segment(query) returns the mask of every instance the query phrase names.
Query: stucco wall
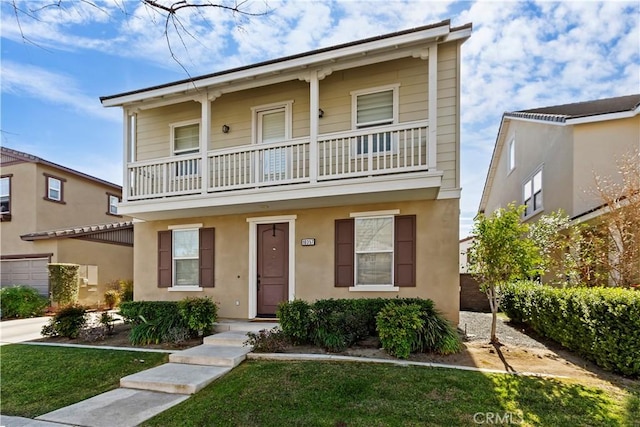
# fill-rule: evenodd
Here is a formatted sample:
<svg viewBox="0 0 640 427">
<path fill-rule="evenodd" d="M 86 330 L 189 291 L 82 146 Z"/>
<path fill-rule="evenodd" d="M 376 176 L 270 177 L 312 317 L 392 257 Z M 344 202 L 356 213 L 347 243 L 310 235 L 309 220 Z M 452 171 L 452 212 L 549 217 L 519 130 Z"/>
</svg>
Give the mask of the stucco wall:
<svg viewBox="0 0 640 427">
<path fill-rule="evenodd" d="M 446 200 L 335 207 L 330 208 L 268 212 L 259 214 L 193 218 L 168 221 L 143 222 L 135 224 L 134 275 L 135 289 L 134 296 L 135 300 L 177 300 L 187 297 L 208 295 L 220 304 L 220 317 L 247 318 L 249 298 L 249 225 L 246 218 L 282 215 L 297 215 L 295 222 L 295 297 L 311 301 L 321 298 L 399 297 L 420 297 L 433 299 L 438 309 L 457 324 L 459 300 L 458 247 L 458 219 L 459 201 L 455 199 Z M 401 215 L 415 214 L 417 218 L 416 272 L 417 276 L 417 286 L 413 288 L 400 288 L 400 292 L 350 292 L 348 288 L 338 288 L 334 286 L 334 219 L 348 218 L 351 212 L 375 211 L 399 208 Z M 201 224 L 205 227 L 216 227 L 215 259 L 215 287 L 196 292 L 176 292 L 157 288 L 157 232 L 181 224 Z M 316 238 L 316 245 L 303 247 L 299 244 L 302 238 Z"/>
</svg>

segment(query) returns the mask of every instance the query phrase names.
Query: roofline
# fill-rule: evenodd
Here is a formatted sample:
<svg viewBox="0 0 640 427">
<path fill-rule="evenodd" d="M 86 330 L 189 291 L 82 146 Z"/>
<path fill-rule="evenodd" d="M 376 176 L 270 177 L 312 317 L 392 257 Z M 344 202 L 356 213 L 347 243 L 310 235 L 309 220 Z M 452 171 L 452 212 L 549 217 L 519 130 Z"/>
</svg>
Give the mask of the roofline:
<svg viewBox="0 0 640 427">
<path fill-rule="evenodd" d="M 504 116 L 511 118 L 510 119 L 548 124 L 564 126 L 613 120 L 629 118 L 632 118 L 640 114 L 640 105 L 631 110 L 621 111 L 617 112 L 588 115 L 574 117 L 566 115 L 535 113 L 510 112 L 504 113 Z"/>
<path fill-rule="evenodd" d="M 46 165 L 80 177 L 92 181 L 111 187 L 121 192 L 123 187 L 116 184 L 76 170 L 58 164 L 33 155 L 27 153 L 12 149 L 2 146 L 4 147 L 0 147 L 1 151 L 11 156 L 19 157 L 23 162 L 36 163 Z"/>
<path fill-rule="evenodd" d="M 104 107 L 118 106 L 154 97 L 164 96 L 228 82 L 261 74 L 280 73 L 287 70 L 299 68 L 303 69 L 314 63 L 329 62 L 335 61 L 337 57 L 352 55 L 362 51 L 361 47 L 368 44 L 373 48 L 382 48 L 402 44 L 412 43 L 427 38 L 446 38 L 447 40 L 466 39 L 470 37 L 472 26 L 471 22 L 457 27 L 451 27 L 449 18 L 437 23 L 377 36 L 293 55 L 257 63 L 187 79 L 113 95 L 99 97 Z"/>
<path fill-rule="evenodd" d="M 20 236 L 21 240 L 26 241 L 44 240 L 62 238 L 73 238 L 92 235 L 92 234 L 101 233 L 108 231 L 119 230 L 133 228 L 133 221 L 126 221 L 124 222 L 120 222 L 100 224 L 64 228 L 52 230 L 25 234 Z"/>
<path fill-rule="evenodd" d="M 500 125 L 494 146 L 489 167 L 487 171 L 487 174 L 478 210 L 478 212 L 485 212 L 488 197 L 488 193 L 493 183 L 493 176 L 492 172 L 496 172 L 495 171 L 496 154 L 498 149 L 498 144 L 503 133 L 503 128 L 507 119 L 512 119 L 506 116 L 507 113 L 503 113 L 501 120 Z"/>
</svg>

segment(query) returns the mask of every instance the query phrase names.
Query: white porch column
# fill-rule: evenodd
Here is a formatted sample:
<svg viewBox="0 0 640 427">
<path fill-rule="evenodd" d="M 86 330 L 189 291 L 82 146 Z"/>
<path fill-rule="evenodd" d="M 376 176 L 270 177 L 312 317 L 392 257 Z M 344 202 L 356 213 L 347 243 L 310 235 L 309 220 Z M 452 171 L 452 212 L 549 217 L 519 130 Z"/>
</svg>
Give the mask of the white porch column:
<svg viewBox="0 0 640 427">
<path fill-rule="evenodd" d="M 437 163 L 437 128 L 438 124 L 437 117 L 437 100 L 438 82 L 437 84 L 438 74 L 437 68 L 438 62 L 438 45 L 435 44 L 429 47 L 428 60 L 428 94 L 429 134 L 428 149 L 428 167 L 430 171 L 435 171 Z"/>
<path fill-rule="evenodd" d="M 201 193 L 205 195 L 208 191 L 209 183 L 209 173 L 208 154 L 211 131 L 211 103 L 208 94 L 203 94 L 198 100 L 201 104 L 200 142 L 201 166 Z"/>
<path fill-rule="evenodd" d="M 319 116 L 319 81 L 317 71 L 309 72 L 310 98 L 310 138 L 309 161 L 309 168 L 310 182 L 314 183 L 317 182 L 318 174 L 318 138 Z"/>
<path fill-rule="evenodd" d="M 135 161 L 135 144 L 136 122 L 136 113 L 130 111 L 126 108 L 123 108 L 123 140 L 124 144 L 123 151 L 123 174 L 122 197 L 123 202 L 128 200 L 129 190 L 131 184 L 130 179 L 131 179 L 128 167 L 129 163 Z"/>
</svg>

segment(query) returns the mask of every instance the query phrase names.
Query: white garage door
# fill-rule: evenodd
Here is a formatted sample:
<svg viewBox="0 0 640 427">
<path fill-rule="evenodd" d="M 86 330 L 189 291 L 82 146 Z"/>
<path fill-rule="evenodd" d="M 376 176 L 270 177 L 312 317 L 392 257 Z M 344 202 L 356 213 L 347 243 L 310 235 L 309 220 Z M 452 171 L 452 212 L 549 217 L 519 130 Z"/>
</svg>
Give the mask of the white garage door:
<svg viewBox="0 0 640 427">
<path fill-rule="evenodd" d="M 15 285 L 27 285 L 36 288 L 41 295 L 48 297 L 49 288 L 48 281 L 48 258 L 35 258 L 33 259 L 5 260 L 1 260 L 0 277 L 0 281 L 1 287 L 5 287 Z"/>
</svg>

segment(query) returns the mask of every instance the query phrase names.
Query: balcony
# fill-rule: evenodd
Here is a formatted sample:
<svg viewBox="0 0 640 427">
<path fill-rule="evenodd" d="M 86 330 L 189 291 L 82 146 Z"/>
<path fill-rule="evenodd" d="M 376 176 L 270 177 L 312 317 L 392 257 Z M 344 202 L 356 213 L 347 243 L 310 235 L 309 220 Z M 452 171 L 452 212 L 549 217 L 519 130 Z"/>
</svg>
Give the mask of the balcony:
<svg viewBox="0 0 640 427">
<path fill-rule="evenodd" d="M 427 189 L 438 189 L 442 173 L 435 171 L 435 142 L 429 140 L 428 121 L 421 121 L 352 131 L 320 135 L 314 145 L 307 136 L 278 143 L 248 145 L 209 151 L 206 156 L 199 153 L 132 163 L 127 164 L 124 202 L 119 211 L 126 214 L 139 212 L 143 204 L 148 205 L 143 209 L 151 212 L 155 210 L 262 203 L 332 196 L 345 196 L 388 191 Z"/>
</svg>

